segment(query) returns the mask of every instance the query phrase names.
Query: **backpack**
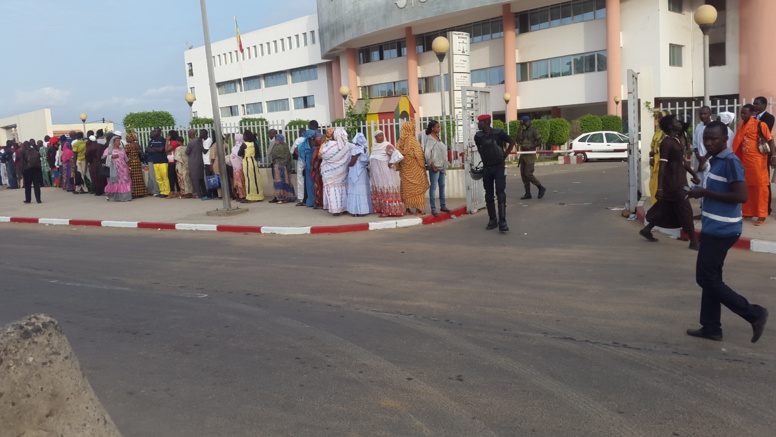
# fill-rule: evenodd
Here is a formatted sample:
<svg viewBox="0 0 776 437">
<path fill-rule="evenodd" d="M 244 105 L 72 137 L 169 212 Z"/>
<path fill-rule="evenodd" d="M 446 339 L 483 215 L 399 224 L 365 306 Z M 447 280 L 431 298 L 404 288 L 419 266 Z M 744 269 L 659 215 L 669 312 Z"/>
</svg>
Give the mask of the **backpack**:
<svg viewBox="0 0 776 437">
<path fill-rule="evenodd" d="M 33 148 L 25 149 L 24 160 L 25 168 L 41 168 L 41 158 L 39 152 Z"/>
</svg>

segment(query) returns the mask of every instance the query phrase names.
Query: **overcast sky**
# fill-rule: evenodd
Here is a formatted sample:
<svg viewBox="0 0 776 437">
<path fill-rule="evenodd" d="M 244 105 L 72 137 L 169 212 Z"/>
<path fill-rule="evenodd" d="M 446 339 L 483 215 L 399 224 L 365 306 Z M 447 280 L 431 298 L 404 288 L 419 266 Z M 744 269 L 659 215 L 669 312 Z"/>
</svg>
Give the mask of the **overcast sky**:
<svg viewBox="0 0 776 437">
<path fill-rule="evenodd" d="M 0 53 L 0 118 L 46 108 L 51 108 L 53 124 L 80 123 L 79 113 L 87 113 L 88 121 L 111 120 L 118 125 L 127 113 L 157 110 L 169 111 L 180 124 L 188 121 L 189 109 L 184 97 L 187 91 L 183 53 L 189 45 L 202 46 L 204 42 L 199 2 L 194 0 L 82 0 L 78 1 L 52 0 L 0 0 Z M 253 1 L 237 0 L 210 0 L 207 4 L 211 41 L 217 41 L 235 36 L 233 19 L 236 15 L 241 34 L 295 18 L 316 13 L 316 0 Z"/>
</svg>

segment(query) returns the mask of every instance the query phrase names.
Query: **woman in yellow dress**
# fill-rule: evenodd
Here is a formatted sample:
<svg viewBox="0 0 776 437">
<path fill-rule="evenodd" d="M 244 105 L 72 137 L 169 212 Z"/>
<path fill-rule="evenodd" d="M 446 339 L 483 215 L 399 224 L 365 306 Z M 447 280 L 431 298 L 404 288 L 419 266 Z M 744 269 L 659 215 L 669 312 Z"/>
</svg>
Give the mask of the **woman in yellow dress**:
<svg viewBox="0 0 776 437">
<path fill-rule="evenodd" d="M 655 131 L 650 146 L 650 160 L 649 162 L 651 169 L 649 184 L 650 195 L 654 204 L 656 200 L 655 197 L 658 187 L 658 177 L 660 158 L 660 144 L 666 136 L 662 129 L 659 128 L 659 121 L 670 113 L 667 111 L 655 111 Z"/>
<path fill-rule="evenodd" d="M 256 139 L 255 135 L 251 131 L 246 130 L 243 135 L 244 142 L 239 153 L 240 156 L 243 157 L 243 169 L 245 181 L 246 201 L 250 202 L 263 201 L 264 197 L 260 178 L 259 169 L 254 146 Z"/>
</svg>

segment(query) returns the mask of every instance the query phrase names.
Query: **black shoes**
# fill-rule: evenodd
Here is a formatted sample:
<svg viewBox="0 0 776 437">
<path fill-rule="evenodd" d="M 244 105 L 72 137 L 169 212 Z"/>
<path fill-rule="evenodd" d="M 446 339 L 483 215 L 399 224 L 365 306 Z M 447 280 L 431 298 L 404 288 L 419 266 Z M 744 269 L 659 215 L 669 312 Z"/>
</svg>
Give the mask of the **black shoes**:
<svg viewBox="0 0 776 437">
<path fill-rule="evenodd" d="M 757 342 L 761 336 L 764 330 L 766 323 L 768 319 L 768 310 L 763 307 L 763 313 L 759 319 L 752 323 L 753 335 L 751 341 L 753 343 Z"/>
<path fill-rule="evenodd" d="M 708 339 L 716 341 L 721 341 L 723 337 L 721 333 L 719 334 L 708 334 L 701 328 L 699 329 L 689 329 L 685 332 L 690 336 Z M 767 314 L 766 317 L 767 319 Z M 752 340 L 755 341 L 757 340 Z"/>
<path fill-rule="evenodd" d="M 488 223 L 486 227 L 486 230 L 491 230 L 496 228 L 497 226 L 498 228 L 498 224 L 495 218 L 491 218 Z"/>
<path fill-rule="evenodd" d="M 526 192 L 526 194 L 520 198 L 521 200 L 532 199 L 532 196 L 530 192 Z"/>
<path fill-rule="evenodd" d="M 651 242 L 656 242 L 659 240 L 653 236 L 651 232 L 644 230 L 646 229 L 642 229 L 639 231 L 639 235 L 640 235 L 646 239 Z"/>
<path fill-rule="evenodd" d="M 509 228 L 505 220 L 501 222 L 500 221 L 498 225 L 500 233 L 501 232 L 505 232 L 509 231 Z"/>
<path fill-rule="evenodd" d="M 541 199 L 544 197 L 546 190 L 546 188 L 540 185 L 538 194 L 537 198 L 540 199 Z"/>
</svg>

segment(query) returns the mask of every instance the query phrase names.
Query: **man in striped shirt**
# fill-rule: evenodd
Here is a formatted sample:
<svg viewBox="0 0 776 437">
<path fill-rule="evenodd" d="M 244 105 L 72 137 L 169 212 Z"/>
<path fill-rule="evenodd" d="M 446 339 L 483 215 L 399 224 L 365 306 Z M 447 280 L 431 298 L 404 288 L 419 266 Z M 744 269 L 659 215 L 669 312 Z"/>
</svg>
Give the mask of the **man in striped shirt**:
<svg viewBox="0 0 776 437">
<path fill-rule="evenodd" d="M 708 176 L 701 187 L 696 187 L 687 194 L 693 198 L 702 198 L 702 226 L 699 251 L 696 266 L 696 282 L 702 289 L 702 295 L 700 317 L 701 329 L 687 329 L 687 335 L 719 341 L 723 338 L 720 320 L 722 304 L 751 324 L 754 332 L 750 342 L 756 342 L 762 334 L 768 318 L 767 308 L 751 304 L 722 281 L 722 269 L 727 252 L 738 240 L 742 231 L 742 221 L 741 204 L 747 201 L 747 191 L 743 165 L 727 146 L 728 135 L 726 126 L 717 120 L 706 125 L 703 135 L 704 146 L 711 157 Z"/>
</svg>

